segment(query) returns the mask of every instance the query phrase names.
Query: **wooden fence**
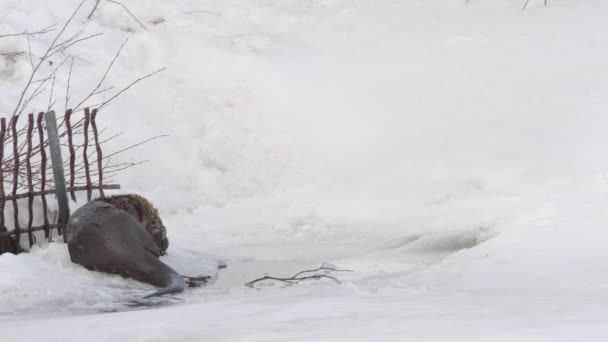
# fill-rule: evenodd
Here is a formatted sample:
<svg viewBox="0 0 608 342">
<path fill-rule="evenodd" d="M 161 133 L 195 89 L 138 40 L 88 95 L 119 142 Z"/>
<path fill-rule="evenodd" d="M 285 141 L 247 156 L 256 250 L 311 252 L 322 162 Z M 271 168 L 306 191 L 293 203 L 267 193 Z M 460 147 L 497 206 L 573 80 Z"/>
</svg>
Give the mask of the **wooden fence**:
<svg viewBox="0 0 608 342">
<path fill-rule="evenodd" d="M 27 124 L 18 128 L 19 116 L 14 116 L 7 122 L 6 118 L 0 118 L 0 254 L 7 252 L 17 253 L 21 251 L 19 242 L 23 233 L 27 235 L 30 248 L 36 242 L 33 232 L 44 231 L 44 239 L 50 239 L 53 228 L 66 239 L 64 232 L 70 214 L 67 193 L 76 202 L 76 192 L 87 191 L 87 201 L 92 199 L 93 192 L 98 191 L 100 196 L 105 196 L 104 190 L 113 190 L 120 189 L 119 184 L 104 184 L 104 173 L 103 156 L 96 119 L 98 111 L 86 108 L 82 117 L 75 122 L 73 110 L 67 110 L 62 120 L 58 123 L 54 112 L 41 112 L 36 116 L 32 113 L 27 116 Z M 22 228 L 19 218 L 18 199 L 27 199 L 27 225 Z M 58 211 L 51 220 L 48 212 L 47 195 L 54 194 L 58 205 Z M 35 214 L 33 204 L 38 197 L 42 207 L 42 225 L 33 225 Z M 5 211 L 8 202 L 12 203 L 14 227 L 6 228 Z M 61 153 L 62 147 L 69 151 L 69 159 L 64 162 Z M 75 135 L 82 135 L 82 143 L 75 143 Z M 63 175 L 66 169 L 69 176 L 69 186 Z M 94 148 L 93 153 L 88 148 Z M 47 174 L 52 172 L 52 178 Z"/>
</svg>

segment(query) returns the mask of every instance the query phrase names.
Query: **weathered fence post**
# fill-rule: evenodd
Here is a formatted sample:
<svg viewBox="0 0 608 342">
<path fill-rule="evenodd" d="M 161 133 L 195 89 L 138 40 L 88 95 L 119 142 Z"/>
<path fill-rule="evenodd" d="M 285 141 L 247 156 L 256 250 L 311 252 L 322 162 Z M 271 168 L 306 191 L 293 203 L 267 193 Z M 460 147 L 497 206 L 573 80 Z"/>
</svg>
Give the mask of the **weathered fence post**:
<svg viewBox="0 0 608 342">
<path fill-rule="evenodd" d="M 65 181 L 62 156 L 55 112 L 51 111 L 45 114 L 45 118 L 47 129 L 49 146 L 53 171 L 54 175 L 55 191 L 59 207 L 58 224 L 58 229 L 60 233 L 63 233 L 64 242 L 67 242 L 67 235 L 65 231 L 65 228 L 69 219 L 70 213 Z"/>
</svg>

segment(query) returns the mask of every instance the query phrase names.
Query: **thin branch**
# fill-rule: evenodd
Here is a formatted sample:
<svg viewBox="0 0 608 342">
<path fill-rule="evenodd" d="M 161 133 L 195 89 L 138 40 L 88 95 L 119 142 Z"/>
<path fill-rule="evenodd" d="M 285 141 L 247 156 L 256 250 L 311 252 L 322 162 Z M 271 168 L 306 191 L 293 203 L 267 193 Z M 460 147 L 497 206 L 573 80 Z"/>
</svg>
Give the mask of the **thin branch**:
<svg viewBox="0 0 608 342">
<path fill-rule="evenodd" d="M 106 106 L 113 100 L 139 82 L 143 80 L 153 76 L 158 73 L 166 69 L 167 68 L 162 68 L 144 76 L 137 79 L 131 83 L 116 94 L 104 102 L 100 104 L 97 108 L 100 110 Z"/>
<path fill-rule="evenodd" d="M 254 288 L 254 284 L 266 280 L 271 280 L 280 281 L 286 283 L 290 285 L 296 284 L 302 281 L 307 280 L 319 280 L 323 278 L 329 279 L 337 283 L 342 283 L 338 279 L 332 276 L 324 275 L 313 275 L 309 276 L 306 276 L 294 279 L 292 278 L 282 278 L 270 276 L 265 276 L 254 280 L 245 284 L 246 286 Z"/>
<path fill-rule="evenodd" d="M 64 112 L 67 111 L 68 107 L 68 101 L 69 103 L 70 94 L 69 96 L 71 78 L 74 61 L 74 57 L 72 57 L 71 60 L 69 72 L 67 81 L 67 85 L 65 99 L 65 108 Z"/>
<path fill-rule="evenodd" d="M 54 76 L 60 67 L 67 61 L 68 57 L 61 61 L 56 68 L 51 72 L 50 76 L 42 80 L 41 81 L 37 88 L 35 89 L 33 94 L 24 102 L 22 107 L 20 111 L 17 113 L 18 115 L 22 113 L 30 102 L 37 96 L 40 94 L 37 94 L 38 90 L 49 80 L 54 77 Z M 29 84 L 31 84 L 35 83 L 30 80 Z"/>
<path fill-rule="evenodd" d="M 521 10 L 525 10 L 528 5 L 530 0 L 526 0 L 524 4 L 521 9 Z M 548 5 L 548 0 L 544 0 L 544 6 L 547 7 Z"/>
<path fill-rule="evenodd" d="M 17 115 L 26 94 L 29 89 L 36 74 L 38 70 L 41 66 L 48 58 L 49 54 L 56 45 L 55 45 L 68 26 L 71 22 L 82 6 L 86 0 L 82 0 L 82 1 L 75 10 L 63 26 L 50 45 L 38 63 L 34 68 L 26 85 L 22 91 L 19 99 L 11 116 Z"/>
<path fill-rule="evenodd" d="M 82 29 L 77 32 L 64 40 L 61 42 L 56 44 L 54 48 L 51 50 L 53 54 L 62 47 L 66 45 L 80 37 L 84 32 L 84 29 Z"/>
<path fill-rule="evenodd" d="M 297 284 L 305 280 L 312 280 L 329 279 L 337 283 L 341 283 L 337 278 L 331 275 L 325 274 L 318 274 L 314 272 L 324 271 L 324 273 L 335 272 L 354 272 L 350 270 L 335 269 L 337 268 L 325 266 L 325 262 L 321 266 L 316 269 L 312 270 L 307 270 L 298 272 L 294 276 L 290 277 L 283 277 L 265 276 L 251 281 L 245 284 L 247 286 L 253 288 L 256 283 L 267 280 L 273 280 L 283 282 L 289 285 Z M 310 275 L 304 275 L 308 273 L 314 273 Z"/>
<path fill-rule="evenodd" d="M 96 91 L 100 88 L 110 71 L 115 62 L 119 56 L 124 46 L 128 41 L 128 37 L 120 46 L 118 50 L 115 55 L 111 61 L 104 74 L 98 83 L 92 91 L 74 108 L 74 112 L 80 109 L 80 108 L 88 99 L 94 95 Z"/>
<path fill-rule="evenodd" d="M 87 17 L 88 21 L 89 20 L 91 19 L 99 4 L 101 0 L 96 0 L 95 4 L 89 15 Z"/>
<path fill-rule="evenodd" d="M 104 140 L 100 141 L 100 144 L 102 144 L 106 142 L 114 139 L 122 135 L 123 133 L 124 132 L 120 132 L 116 134 L 107 138 Z M 108 159 L 111 160 L 111 159 L 112 158 Z M 101 136 L 101 133 L 100 134 Z"/>
<path fill-rule="evenodd" d="M 30 64 L 32 68 L 32 70 L 34 69 L 34 65 L 32 56 L 30 40 L 29 35 L 26 35 L 27 42 L 28 46 L 28 52 Z"/>
<path fill-rule="evenodd" d="M 53 100 L 54 87 L 56 78 L 56 74 L 54 72 L 52 82 L 51 89 L 50 93 L 48 106 L 46 111 L 49 112 L 53 103 L 54 103 Z"/>
<path fill-rule="evenodd" d="M 97 91 L 92 94 L 93 96 L 96 95 L 109 91 L 115 88 L 114 86 L 110 86 L 108 87 Z"/>
<path fill-rule="evenodd" d="M 121 6 L 144 30 L 147 30 L 147 28 L 125 5 L 120 2 L 112 0 L 107 0 L 107 2 L 110 2 Z"/>
<path fill-rule="evenodd" d="M 161 17 L 157 17 L 159 18 L 156 18 L 150 21 L 151 24 L 156 25 L 160 24 L 161 23 L 165 22 L 165 19 Z"/>
<path fill-rule="evenodd" d="M 63 46 L 57 46 L 62 48 L 60 49 L 59 49 L 51 54 L 51 56 L 59 52 L 62 52 L 66 50 L 72 46 L 83 41 L 85 41 L 102 35 L 105 33 L 99 33 L 91 35 L 69 42 L 64 42 Z"/>
<path fill-rule="evenodd" d="M 307 273 L 312 273 L 324 270 L 324 271 L 339 272 L 354 272 L 350 270 L 335 269 L 337 268 L 330 267 L 323 263 L 319 268 L 312 270 L 307 270 L 301 271 L 294 275 L 292 278 L 296 278 L 301 275 Z"/>
<path fill-rule="evenodd" d="M 24 36 L 22 35 L 28 36 L 41 35 L 56 30 L 53 28 L 57 25 L 55 24 L 49 26 L 36 31 L 32 32 L 25 31 L 21 33 L 17 33 L 1 35 L 0 34 L 0 38 L 11 37 L 20 36 Z"/>
<path fill-rule="evenodd" d="M 128 147 L 115 152 L 104 157 L 104 159 L 106 159 L 126 151 L 146 143 L 160 138 L 168 137 L 170 135 L 160 135 L 153 137 L 140 142 L 132 145 Z"/>
</svg>

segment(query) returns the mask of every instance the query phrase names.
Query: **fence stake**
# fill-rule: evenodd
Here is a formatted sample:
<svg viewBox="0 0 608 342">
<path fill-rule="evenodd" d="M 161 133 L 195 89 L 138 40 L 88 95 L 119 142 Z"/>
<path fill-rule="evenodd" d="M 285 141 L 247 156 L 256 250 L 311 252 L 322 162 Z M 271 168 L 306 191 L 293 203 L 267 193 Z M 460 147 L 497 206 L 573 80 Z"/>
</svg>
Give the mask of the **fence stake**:
<svg viewBox="0 0 608 342">
<path fill-rule="evenodd" d="M 100 196 L 105 198 L 105 194 L 103 190 L 103 168 L 102 164 L 103 156 L 102 150 L 99 141 L 99 135 L 96 123 L 97 109 L 93 109 L 91 117 L 91 125 L 93 129 L 94 139 L 96 147 L 97 157 L 98 181 Z"/>
<path fill-rule="evenodd" d="M 88 107 L 84 109 L 85 114 L 84 121 L 84 137 L 83 156 L 84 170 L 85 168 L 86 183 L 88 188 L 87 191 L 87 201 L 90 201 L 92 197 L 92 190 L 91 188 L 92 184 L 90 174 L 90 167 L 88 159 L 88 147 L 89 143 L 88 136 L 90 120 L 90 112 Z"/>
<path fill-rule="evenodd" d="M 44 228 L 45 238 L 49 239 L 50 234 L 49 233 L 49 222 L 48 218 L 46 196 L 43 194 L 46 189 L 46 170 L 47 164 L 46 149 L 44 135 L 44 129 L 43 124 L 44 112 L 38 112 L 37 122 L 40 148 L 41 162 L 40 172 L 41 176 L 41 183 L 40 190 L 42 193 L 41 198 L 43 210 L 44 224 L 45 230 Z"/>
<path fill-rule="evenodd" d="M 5 226 L 5 218 L 4 211 L 6 199 L 5 200 L 4 181 L 4 173 L 2 169 L 0 169 L 0 231 L 6 231 L 7 229 Z M 4 155 L 4 143 L 6 131 L 6 119 L 1 117 L 0 122 L 0 165 L 3 165 Z"/>
<path fill-rule="evenodd" d="M 64 121 L 66 125 L 68 138 L 68 142 L 70 155 L 70 187 L 74 187 L 75 183 L 75 158 L 76 158 L 74 145 L 73 144 L 73 136 L 72 132 L 71 121 L 72 109 L 68 109 L 65 114 Z M 73 191 L 71 193 L 71 197 L 74 202 L 76 202 L 76 197 Z"/>
<path fill-rule="evenodd" d="M 32 137 L 34 125 L 34 116 L 32 112 L 28 115 L 27 138 L 26 136 L 27 142 L 26 169 L 27 175 L 28 197 L 28 228 L 31 228 L 33 223 L 33 202 L 34 198 L 33 193 L 32 170 L 31 166 L 32 146 Z M 32 233 L 28 231 L 28 240 L 31 248 L 34 243 L 34 237 Z"/>
<path fill-rule="evenodd" d="M 54 111 L 50 111 L 45 114 L 49 145 L 50 149 L 52 166 L 54 175 L 55 187 L 59 210 L 58 221 L 58 230 L 60 234 L 63 233 L 64 242 L 67 242 L 67 235 L 65 231 L 70 214 L 69 206 L 66 189 L 62 157 L 56 118 L 56 115 Z"/>
<path fill-rule="evenodd" d="M 19 180 L 19 170 L 20 162 L 19 158 L 18 141 L 18 137 L 16 125 L 20 115 L 14 115 L 11 120 L 11 128 L 13 148 L 13 157 L 14 161 L 13 170 L 12 194 L 14 197 L 17 193 Z M 15 241 L 20 244 L 21 230 L 19 221 L 19 217 L 17 200 L 13 198 L 13 212 L 14 216 L 15 236 Z"/>
</svg>

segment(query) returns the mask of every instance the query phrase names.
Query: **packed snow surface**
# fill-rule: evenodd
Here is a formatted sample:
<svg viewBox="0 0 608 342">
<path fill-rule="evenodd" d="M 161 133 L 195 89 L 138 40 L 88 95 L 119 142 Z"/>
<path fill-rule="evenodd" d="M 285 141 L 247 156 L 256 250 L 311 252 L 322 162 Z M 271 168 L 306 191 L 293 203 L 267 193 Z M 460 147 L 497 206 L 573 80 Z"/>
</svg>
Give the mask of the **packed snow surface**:
<svg viewBox="0 0 608 342">
<path fill-rule="evenodd" d="M 99 120 L 110 134 L 125 132 L 105 145 L 109 152 L 157 135 L 168 135 L 116 156 L 123 162 L 147 160 L 144 164 L 124 170 L 113 181 L 121 184 L 123 191 L 141 193 L 156 205 L 168 229 L 171 244 L 165 261 L 181 271 L 214 276 L 208 286 L 149 301 L 140 300 L 153 287 L 115 276 L 91 272 L 71 263 L 64 243 L 35 246 L 28 254 L 0 256 L 0 335 L 3 341 L 604 341 L 608 340 L 608 308 L 608 135 L 608 2 L 561 0 L 532 0 L 522 12 L 523 0 L 250 0 L 125 0 L 121 1 L 147 27 L 146 31 L 121 6 L 104 0 L 91 20 L 85 20 L 95 1 L 86 1 L 65 35 L 84 29 L 87 34 L 105 34 L 77 44 L 68 52 L 75 57 L 68 106 L 73 106 L 94 88 L 125 38 L 129 39 L 104 83 L 116 87 L 97 95 L 89 104 L 101 103 L 134 80 L 164 67 L 163 71 L 129 89 L 101 112 Z M 63 23 L 80 1 L 0 0 L 0 35 Z M 15 56 L 0 53 L 0 114 L 10 116 L 31 70 L 28 53 Z M 326 279 L 287 286 L 267 281 L 253 290 L 243 284 L 264 275 L 287 276 L 324 264 L 354 271 L 335 273 L 341 284 Z M 34 61 L 52 41 L 57 31 L 27 39 L 23 36 L 0 38 L 0 52 L 32 50 Z M 54 89 L 57 110 L 64 110 L 68 69 L 65 65 L 57 74 Z M 49 89 L 27 107 L 35 112 L 48 108 Z M 56 65 L 68 55 L 63 52 L 52 58 Z M 44 64 L 41 72 L 48 73 L 54 66 Z M 216 271 L 220 259 L 228 268 Z"/>
</svg>

